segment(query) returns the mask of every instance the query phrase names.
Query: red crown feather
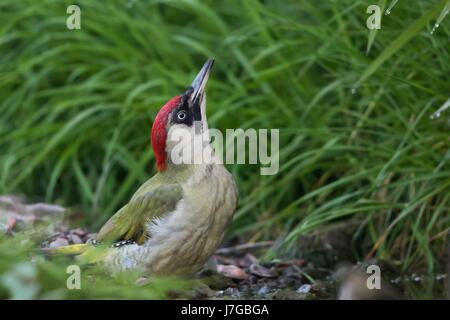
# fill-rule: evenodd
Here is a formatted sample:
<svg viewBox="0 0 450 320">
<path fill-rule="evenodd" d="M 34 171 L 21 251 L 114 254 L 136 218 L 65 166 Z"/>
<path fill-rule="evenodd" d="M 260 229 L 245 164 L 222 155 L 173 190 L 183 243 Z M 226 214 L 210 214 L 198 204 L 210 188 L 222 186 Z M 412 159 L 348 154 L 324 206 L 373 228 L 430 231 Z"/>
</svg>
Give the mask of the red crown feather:
<svg viewBox="0 0 450 320">
<path fill-rule="evenodd" d="M 179 104 L 181 100 L 181 96 L 176 96 L 171 99 L 162 107 L 158 113 L 152 126 L 151 135 L 151 140 L 152 148 L 155 154 L 156 164 L 158 171 L 164 171 L 166 167 L 167 154 L 166 153 L 167 126 L 168 117 L 172 110 Z"/>
</svg>

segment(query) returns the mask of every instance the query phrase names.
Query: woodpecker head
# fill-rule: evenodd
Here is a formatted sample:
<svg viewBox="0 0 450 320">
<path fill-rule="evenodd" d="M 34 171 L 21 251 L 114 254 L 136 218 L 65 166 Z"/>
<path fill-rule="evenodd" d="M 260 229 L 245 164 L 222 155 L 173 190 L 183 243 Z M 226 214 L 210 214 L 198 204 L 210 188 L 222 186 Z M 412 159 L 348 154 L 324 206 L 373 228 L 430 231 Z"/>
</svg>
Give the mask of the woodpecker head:
<svg viewBox="0 0 450 320">
<path fill-rule="evenodd" d="M 191 147 L 190 145 L 197 137 L 199 140 L 207 128 L 206 111 L 206 97 L 205 88 L 212 67 L 214 63 L 214 59 L 209 59 L 204 65 L 192 83 L 181 96 L 176 96 L 172 98 L 161 108 L 156 117 L 152 127 L 151 136 L 151 143 L 155 156 L 157 168 L 160 172 L 165 170 L 172 150 L 180 139 L 174 138 L 180 132 L 185 135 L 190 135 L 183 138 L 185 148 Z"/>
</svg>

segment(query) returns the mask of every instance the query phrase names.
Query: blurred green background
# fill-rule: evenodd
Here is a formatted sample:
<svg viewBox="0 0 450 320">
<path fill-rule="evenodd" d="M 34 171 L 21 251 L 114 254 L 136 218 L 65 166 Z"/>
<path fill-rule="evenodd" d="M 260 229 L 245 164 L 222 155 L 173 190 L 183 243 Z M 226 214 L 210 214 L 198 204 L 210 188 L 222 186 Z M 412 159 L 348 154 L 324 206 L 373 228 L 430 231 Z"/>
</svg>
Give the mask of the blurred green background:
<svg viewBox="0 0 450 320">
<path fill-rule="evenodd" d="M 295 249 L 298 238 L 333 223 L 351 220 L 359 224 L 353 238 L 362 247 L 356 258 L 374 257 L 394 262 L 403 270 L 422 268 L 435 273 L 445 257 L 445 244 L 450 225 L 450 160 L 449 112 L 432 122 L 430 115 L 448 99 L 450 91 L 449 16 L 432 35 L 432 27 L 448 0 L 399 1 L 389 15 L 382 14 L 381 30 L 371 31 L 366 27 L 367 7 L 375 3 L 385 10 L 391 1 L 348 0 L 330 1 L 282 0 L 214 1 L 180 0 L 158 1 L 76 1 L 81 9 L 81 30 L 68 30 L 66 9 L 73 1 L 2 0 L 0 9 L 0 194 L 21 194 L 31 201 L 47 201 L 80 210 L 86 218 L 85 224 L 94 231 L 111 216 L 155 170 L 149 139 L 151 124 L 158 110 L 169 98 L 182 92 L 208 57 L 215 57 L 216 63 L 208 85 L 208 117 L 211 128 L 280 128 L 280 171 L 274 176 L 260 176 L 258 165 L 233 165 L 228 167 L 237 180 L 241 198 L 234 222 L 228 234 L 228 241 L 256 241 L 277 239 L 277 254 Z"/>
</svg>

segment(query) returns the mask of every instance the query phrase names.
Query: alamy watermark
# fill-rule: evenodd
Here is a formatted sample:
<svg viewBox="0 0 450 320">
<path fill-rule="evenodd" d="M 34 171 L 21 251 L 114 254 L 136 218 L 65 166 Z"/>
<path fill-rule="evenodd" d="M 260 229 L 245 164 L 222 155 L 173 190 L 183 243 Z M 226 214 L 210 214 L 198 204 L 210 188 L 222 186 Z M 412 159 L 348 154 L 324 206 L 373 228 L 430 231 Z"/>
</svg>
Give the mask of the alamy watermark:
<svg viewBox="0 0 450 320">
<path fill-rule="evenodd" d="M 225 137 L 219 129 L 208 129 L 198 134 L 194 134 L 191 128 L 179 127 L 169 131 L 168 136 L 168 143 L 171 151 L 169 156 L 172 163 L 177 165 L 183 164 L 261 164 L 260 171 L 261 175 L 273 175 L 279 172 L 279 129 L 226 129 Z"/>
<path fill-rule="evenodd" d="M 67 17 L 66 24 L 67 29 L 72 30 L 76 29 L 77 30 L 81 29 L 81 10 L 79 6 L 77 5 L 69 5 L 67 8 L 66 13 L 71 15 Z"/>
<path fill-rule="evenodd" d="M 77 289 L 81 289 L 81 271 L 79 266 L 77 265 L 69 265 L 66 270 L 66 273 L 70 274 L 68 277 L 66 281 L 66 285 L 67 289 L 72 290 Z"/>
<path fill-rule="evenodd" d="M 380 290 L 381 288 L 381 270 L 379 266 L 377 265 L 369 265 L 366 270 L 366 273 L 371 275 L 367 278 L 366 285 L 369 290 L 371 290 L 375 289 Z"/>
<path fill-rule="evenodd" d="M 371 14 L 367 19 L 366 21 L 366 25 L 369 30 L 381 29 L 381 10 L 379 6 L 377 5 L 371 5 L 367 7 L 366 13 Z"/>
</svg>

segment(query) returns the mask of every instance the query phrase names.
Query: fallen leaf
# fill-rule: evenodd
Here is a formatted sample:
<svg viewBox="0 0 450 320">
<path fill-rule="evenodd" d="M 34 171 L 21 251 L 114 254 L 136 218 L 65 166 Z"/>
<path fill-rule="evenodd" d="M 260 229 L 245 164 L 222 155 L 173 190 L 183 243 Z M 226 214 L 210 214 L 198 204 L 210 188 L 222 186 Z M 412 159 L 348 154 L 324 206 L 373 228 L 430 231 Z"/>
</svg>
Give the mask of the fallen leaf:
<svg viewBox="0 0 450 320">
<path fill-rule="evenodd" d="M 246 280 L 249 276 L 244 269 L 237 267 L 239 266 L 231 265 L 223 265 L 219 264 L 221 265 L 217 265 L 217 272 L 228 278 L 230 278 L 240 280 Z"/>
<path fill-rule="evenodd" d="M 13 229 L 17 221 L 16 218 L 12 215 L 8 215 L 7 222 L 7 229 L 6 233 L 8 234 L 12 234 Z"/>
<path fill-rule="evenodd" d="M 267 278 L 274 277 L 274 275 L 272 271 L 258 264 L 254 263 L 252 264 L 251 264 L 249 268 L 249 272 L 254 275 L 261 277 L 265 277 Z"/>
<path fill-rule="evenodd" d="M 303 259 L 291 259 L 293 260 L 288 260 L 277 263 L 277 267 L 281 267 L 296 266 L 304 266 L 306 261 Z"/>
</svg>

